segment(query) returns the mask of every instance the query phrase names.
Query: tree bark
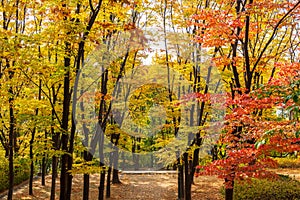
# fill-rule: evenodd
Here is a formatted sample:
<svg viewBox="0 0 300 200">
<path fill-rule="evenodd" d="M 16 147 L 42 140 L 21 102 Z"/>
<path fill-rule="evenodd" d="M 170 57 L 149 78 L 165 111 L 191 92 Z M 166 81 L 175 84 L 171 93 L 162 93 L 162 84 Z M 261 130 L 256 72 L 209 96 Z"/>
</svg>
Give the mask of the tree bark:
<svg viewBox="0 0 300 200">
<path fill-rule="evenodd" d="M 29 189 L 29 195 L 33 195 L 33 183 L 34 169 L 33 152 L 33 146 L 35 138 L 36 128 L 35 126 L 34 129 L 33 128 L 30 142 L 30 157 L 31 161 L 30 172 Z M 41 92 L 42 82 L 43 81 L 39 80 L 39 86 L 38 99 L 40 102 L 41 98 Z M 37 107 L 36 109 L 35 116 L 38 116 L 39 111 Z"/>
<path fill-rule="evenodd" d="M 104 191 L 105 177 L 105 173 L 106 175 L 105 171 L 103 163 L 101 167 L 100 182 L 98 189 L 99 190 L 98 199 L 99 200 L 104 200 Z"/>
<path fill-rule="evenodd" d="M 181 159 L 179 155 L 179 153 L 176 155 L 178 156 L 177 161 L 178 183 L 178 200 L 184 200 L 184 178 L 183 165 L 181 163 Z"/>
<path fill-rule="evenodd" d="M 54 155 L 52 158 L 52 174 L 51 185 L 51 189 L 50 200 L 55 200 L 55 195 L 56 185 L 57 169 L 57 160 L 58 160 L 56 156 Z"/>
<path fill-rule="evenodd" d="M 12 200 L 13 195 L 14 179 L 14 148 L 15 126 L 14 107 L 14 103 L 13 90 L 11 86 L 9 89 L 10 98 L 9 96 L 9 113 L 10 119 L 9 138 L 9 185 L 8 196 L 8 200 Z"/>
<path fill-rule="evenodd" d="M 83 193 L 83 200 L 88 200 L 89 198 L 89 184 L 90 178 L 89 174 L 84 174 Z"/>
<path fill-rule="evenodd" d="M 191 182 L 189 164 L 188 154 L 186 151 L 183 156 L 184 156 L 184 169 L 185 177 L 184 175 L 185 181 L 185 185 L 184 183 L 185 189 L 185 200 L 191 200 L 191 185 L 190 181 Z"/>
<path fill-rule="evenodd" d="M 57 171 L 58 159 L 56 155 L 53 155 L 52 158 L 52 172 L 51 185 L 51 189 L 50 200 L 55 200 L 55 199 L 56 179 L 58 174 L 57 175 Z M 60 144 L 59 133 L 56 133 L 54 129 L 55 111 L 53 107 L 51 115 L 52 118 L 51 121 L 51 132 L 53 145 L 52 149 L 56 151 L 60 148 Z M 52 89 L 52 101 L 53 105 L 55 105 L 57 101 L 57 96 L 60 86 L 59 84 L 58 88 L 56 92 L 55 89 L 54 84 L 51 89 Z"/>
<path fill-rule="evenodd" d="M 64 86 L 63 97 L 64 95 L 63 101 L 62 122 L 61 127 L 63 131 L 61 135 L 61 150 L 65 152 L 64 153 L 61 158 L 61 164 L 60 185 L 60 200 L 68 200 L 67 187 L 68 189 L 68 175 L 67 168 L 68 160 L 69 156 L 66 154 L 68 151 L 68 142 L 69 138 L 68 129 L 69 116 L 70 104 L 70 43 L 66 42 L 65 45 L 65 51 L 66 55 L 64 59 L 64 64 L 65 72 L 64 81 L 63 88 Z"/>
<path fill-rule="evenodd" d="M 41 185 L 44 186 L 45 186 L 45 182 L 46 170 L 46 159 L 45 155 L 46 157 L 45 153 L 42 159 L 41 168 Z"/>
<path fill-rule="evenodd" d="M 111 194 L 111 186 L 110 188 L 111 180 L 111 174 L 112 168 L 110 165 L 108 168 L 107 177 L 106 192 L 106 198 L 110 198 Z"/>
<path fill-rule="evenodd" d="M 120 184 L 121 182 L 119 178 L 118 168 L 119 152 L 117 145 L 118 145 L 119 138 L 120 134 L 114 134 L 115 140 L 114 145 L 113 149 L 114 147 L 113 158 L 113 171 L 112 184 Z"/>
<path fill-rule="evenodd" d="M 233 200 L 233 196 L 234 188 L 233 190 L 234 184 L 234 183 L 232 180 L 232 188 L 225 188 L 225 200 Z M 225 184 L 229 182 L 229 180 L 227 179 L 225 179 Z"/>
</svg>

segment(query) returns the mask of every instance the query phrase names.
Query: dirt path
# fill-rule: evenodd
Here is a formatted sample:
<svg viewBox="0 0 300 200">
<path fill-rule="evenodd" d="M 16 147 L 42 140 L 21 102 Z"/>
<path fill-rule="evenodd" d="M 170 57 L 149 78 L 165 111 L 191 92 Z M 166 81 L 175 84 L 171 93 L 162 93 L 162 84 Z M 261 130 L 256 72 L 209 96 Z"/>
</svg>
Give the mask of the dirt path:
<svg viewBox="0 0 300 200">
<path fill-rule="evenodd" d="M 120 177 L 122 184 L 111 186 L 111 200 L 175 200 L 177 196 L 177 174 L 120 174 Z M 195 179 L 196 185 L 192 185 L 192 200 L 221 200 L 220 189 L 223 181 L 212 176 L 203 176 Z M 41 186 L 40 180 L 34 181 L 34 196 L 28 196 L 28 184 L 15 191 L 14 200 L 27 200 L 31 199 L 36 200 L 49 199 L 50 195 L 51 178 L 49 175 L 46 180 L 46 186 Z M 78 175 L 74 177 L 73 183 L 72 200 L 82 200 L 82 190 L 83 186 L 82 177 Z M 91 175 L 90 195 L 90 199 L 93 200 L 97 199 L 98 191 L 99 175 Z M 57 181 L 57 186 L 56 195 L 58 200 L 59 190 L 59 181 Z"/>
<path fill-rule="evenodd" d="M 278 174 L 289 175 L 290 178 L 293 178 L 299 181 L 300 181 L 300 169 L 294 168 L 284 168 L 280 169 L 276 169 L 272 171 L 274 171 Z"/>
<path fill-rule="evenodd" d="M 177 174 L 172 173 L 148 174 L 131 174 L 121 173 L 120 178 L 123 184 L 111 185 L 111 196 L 110 200 L 177 200 Z M 220 193 L 220 189 L 222 185 L 222 181 L 214 176 L 202 176 L 195 179 L 195 185 L 192 186 L 192 200 L 221 200 L 223 199 Z M 46 181 L 46 186 L 41 186 L 39 178 L 34 183 L 34 196 L 28 196 L 28 183 L 14 191 L 14 200 L 48 200 L 50 196 L 51 176 L 47 176 Z M 73 180 L 72 200 L 82 200 L 83 177 L 80 175 L 76 175 Z M 98 199 L 98 195 L 99 175 L 91 175 L 90 182 L 90 199 L 93 200 Z M 276 169 L 275 172 L 281 174 L 285 174 L 300 181 L 300 174 L 299 169 Z M 56 200 L 59 196 L 59 180 L 57 180 L 56 191 Z M 4 198 L 0 198 L 0 200 L 6 200 L 5 196 Z"/>
<path fill-rule="evenodd" d="M 116 194 L 110 199 L 114 200 L 121 199 L 125 199 L 144 200 L 142 199 L 155 200 L 157 199 L 162 200 L 175 200 L 177 197 L 177 175 L 172 175 L 159 174 L 155 175 L 124 175 L 122 178 L 124 184 L 120 186 L 113 186 L 112 192 L 116 191 L 117 196 Z M 196 184 L 192 186 L 192 199 L 198 200 L 199 199 L 215 200 L 222 199 L 222 197 L 220 194 L 220 188 L 223 182 L 215 177 L 210 177 L 204 176 L 200 178 L 196 178 L 195 182 Z"/>
</svg>

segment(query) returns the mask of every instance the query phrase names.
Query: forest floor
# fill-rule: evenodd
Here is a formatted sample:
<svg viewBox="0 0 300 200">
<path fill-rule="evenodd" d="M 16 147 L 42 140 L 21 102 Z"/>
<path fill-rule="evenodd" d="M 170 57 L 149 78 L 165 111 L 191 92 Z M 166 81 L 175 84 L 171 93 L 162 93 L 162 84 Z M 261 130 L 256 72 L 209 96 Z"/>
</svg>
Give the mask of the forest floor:
<svg viewBox="0 0 300 200">
<path fill-rule="evenodd" d="M 122 184 L 111 185 L 111 196 L 110 200 L 175 200 L 177 196 L 177 174 L 126 174 L 120 173 L 120 179 Z M 212 176 L 202 176 L 195 179 L 195 185 L 192 186 L 192 199 L 220 200 L 223 199 L 220 193 L 220 189 L 222 185 L 222 180 Z M 46 186 L 41 186 L 41 179 L 34 180 L 34 196 L 28 195 L 28 183 L 15 190 L 13 199 L 18 200 L 38 200 L 49 199 L 50 195 L 51 180 L 51 176 L 47 176 L 46 181 Z M 82 200 L 83 177 L 79 175 L 76 175 L 73 180 L 72 196 L 71 200 Z M 99 175 L 91 175 L 90 182 L 90 199 L 93 200 L 98 199 L 98 195 Z M 56 186 L 56 199 L 59 199 L 59 179 Z M 4 196 L 1 200 L 6 200 Z"/>
<path fill-rule="evenodd" d="M 177 196 L 177 175 L 173 173 L 147 174 L 132 174 L 120 173 L 120 179 L 122 184 L 111 185 L 111 196 L 110 200 L 175 200 Z M 199 200 L 197 199 L 210 200 L 219 200 L 223 199 L 219 189 L 222 187 L 222 180 L 214 176 L 201 176 L 195 179 L 195 185 L 192 186 L 192 199 Z M 34 180 L 34 196 L 28 195 L 28 183 L 15 190 L 13 199 L 18 200 L 38 200 L 49 199 L 50 195 L 51 179 L 50 174 L 46 179 L 46 186 L 41 186 L 40 179 Z M 72 200 L 82 200 L 83 177 L 79 175 L 76 175 L 73 180 Z M 90 199 L 94 200 L 98 198 L 98 191 L 99 175 L 91 175 L 90 182 Z M 282 174 L 287 174 L 300 181 L 300 176 L 299 169 L 276 169 L 275 172 Z M 59 180 L 57 180 L 56 191 L 56 199 L 59 199 Z M 1 200 L 6 200 L 4 196 Z"/>
</svg>

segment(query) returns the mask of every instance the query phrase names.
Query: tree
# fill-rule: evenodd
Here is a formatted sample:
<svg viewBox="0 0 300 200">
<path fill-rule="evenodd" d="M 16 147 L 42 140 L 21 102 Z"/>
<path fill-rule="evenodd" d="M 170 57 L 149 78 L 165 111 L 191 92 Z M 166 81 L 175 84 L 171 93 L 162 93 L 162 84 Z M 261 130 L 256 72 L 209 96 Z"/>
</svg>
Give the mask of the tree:
<svg viewBox="0 0 300 200">
<path fill-rule="evenodd" d="M 272 175 L 266 171 L 258 169 L 274 165 L 271 159 L 267 157 L 274 146 L 275 138 L 271 139 L 269 145 L 263 145 L 257 148 L 257 143 L 261 144 L 259 139 L 263 136 L 264 128 L 260 123 L 275 126 L 276 122 L 272 122 L 270 118 L 270 109 L 277 104 L 278 98 L 271 96 L 265 96 L 260 93 L 261 84 L 266 84 L 266 80 L 273 76 L 275 68 L 271 66 L 279 60 L 287 60 L 289 49 L 293 48 L 297 44 L 296 40 L 292 39 L 295 29 L 295 25 L 294 21 L 297 17 L 297 10 L 300 2 L 295 1 L 291 3 L 283 2 L 241 1 L 237 1 L 224 1 L 215 3 L 215 9 L 201 10 L 199 14 L 194 15 L 195 25 L 199 27 L 196 37 L 197 41 L 208 48 L 216 48 L 217 54 L 214 60 L 218 68 L 223 71 L 223 78 L 229 90 L 227 105 L 229 109 L 226 118 L 226 127 L 220 141 L 221 146 L 221 150 L 226 152 L 225 157 L 220 160 L 213 162 L 211 166 L 207 168 L 207 172 L 213 171 L 221 177 L 225 178 L 226 192 L 226 199 L 232 199 L 234 180 L 245 176 Z M 286 142 L 280 143 L 290 144 L 291 140 L 283 140 Z M 281 138 L 277 134 L 277 139 Z"/>
<path fill-rule="evenodd" d="M 17 142 L 18 135 L 17 129 L 16 106 L 16 102 L 19 95 L 19 91 L 24 86 L 15 80 L 16 78 L 20 78 L 20 70 L 18 70 L 23 60 L 20 60 L 19 53 L 22 53 L 22 36 L 25 31 L 25 24 L 19 22 L 24 22 L 26 14 L 26 5 L 18 0 L 17 1 L 9 2 L 1 1 L 1 8 L 3 9 L 1 18 L 2 24 L 1 28 L 3 36 L 1 40 L 2 42 L 1 53 L 2 51 L 0 64 L 1 70 L 0 79 L 1 77 L 1 90 L 6 90 L 5 99 L 2 103 L 8 105 L 8 122 L 8 126 L 5 125 L 5 121 L 4 117 L 7 113 L 3 115 L 1 115 L 3 127 L 2 128 L 2 134 L 0 138 L 2 144 L 4 148 L 9 159 L 9 186 L 8 199 L 12 199 L 14 182 L 14 159 L 19 150 L 20 146 Z M 8 131 L 8 140 L 5 133 L 5 132 Z"/>
</svg>

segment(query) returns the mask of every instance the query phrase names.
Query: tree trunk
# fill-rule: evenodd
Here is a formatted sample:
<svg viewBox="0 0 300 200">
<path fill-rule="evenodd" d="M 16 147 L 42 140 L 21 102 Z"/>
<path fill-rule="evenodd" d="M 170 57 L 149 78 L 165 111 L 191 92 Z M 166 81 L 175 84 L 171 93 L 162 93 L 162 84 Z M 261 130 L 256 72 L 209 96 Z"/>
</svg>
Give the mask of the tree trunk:
<svg viewBox="0 0 300 200">
<path fill-rule="evenodd" d="M 9 97 L 8 102 L 9 100 L 9 185 L 8 196 L 8 200 L 12 200 L 14 183 L 14 152 L 16 144 L 15 143 L 16 139 L 15 141 L 16 134 L 15 136 L 15 125 L 14 106 L 14 95 L 13 88 L 11 85 L 8 90 Z M 14 76 L 14 74 L 13 70 L 10 70 L 9 73 L 9 78 L 11 81 Z M 9 68 L 11 67 L 8 63 L 7 66 Z M 8 59 L 6 62 L 9 63 Z"/>
<path fill-rule="evenodd" d="M 98 129 L 96 133 L 96 135 L 100 136 L 98 141 L 99 145 L 100 168 L 101 172 L 100 173 L 100 181 L 98 190 L 99 190 L 98 196 L 98 200 L 103 200 L 104 198 L 104 193 L 105 185 L 104 187 L 105 181 L 105 175 L 104 156 L 104 136 L 106 128 L 106 123 L 109 115 L 105 115 L 105 111 L 109 113 L 106 108 L 106 103 L 105 98 L 104 98 L 107 93 L 108 72 L 107 69 L 101 76 L 101 92 L 103 95 L 100 102 L 100 107 L 98 115 Z M 101 70 L 104 71 L 104 70 L 105 69 Z"/>
<path fill-rule="evenodd" d="M 109 166 L 107 174 L 107 178 L 106 191 L 106 198 L 110 198 L 111 194 L 111 190 L 110 186 L 111 182 L 111 174 L 112 168 L 113 167 Z"/>
<path fill-rule="evenodd" d="M 114 134 L 112 134 L 110 139 L 111 143 L 109 145 L 110 149 L 109 158 L 109 163 L 107 175 L 106 193 L 106 198 L 110 198 L 111 192 L 111 186 L 110 188 L 111 182 L 111 175 L 113 160 L 113 145 L 112 145 L 114 141 Z"/>
<path fill-rule="evenodd" d="M 202 141 L 202 138 L 201 138 L 199 133 L 198 132 L 196 136 L 196 140 L 195 144 L 197 148 L 198 146 L 198 148 L 194 150 L 193 157 L 193 159 L 191 171 L 191 184 L 195 183 L 194 182 L 194 176 L 196 169 L 196 168 L 199 164 L 199 153 L 200 149 L 199 149 L 201 145 Z"/>
<path fill-rule="evenodd" d="M 50 200 L 55 200 L 55 195 L 56 185 L 57 169 L 57 160 L 58 160 L 56 156 L 53 156 L 52 159 L 52 173 L 51 188 Z"/>
<path fill-rule="evenodd" d="M 74 150 L 74 143 L 75 137 L 76 127 L 75 123 L 73 119 L 73 113 L 71 118 L 72 122 L 71 132 L 69 142 L 69 147 L 68 154 L 69 152 L 68 159 L 67 168 L 68 170 L 67 174 L 68 178 L 67 189 L 67 199 L 69 200 L 71 199 L 72 187 L 73 174 L 69 171 L 72 170 L 73 162 L 73 155 L 72 157 Z"/>
<path fill-rule="evenodd" d="M 113 173 L 112 184 L 121 184 L 121 182 L 119 178 L 119 173 L 118 169 L 113 168 Z"/>
<path fill-rule="evenodd" d="M 181 160 L 180 155 L 177 160 L 177 164 L 178 176 L 178 200 L 184 200 L 184 178 L 183 167 L 181 163 Z"/>
<path fill-rule="evenodd" d="M 233 200 L 233 196 L 234 188 L 233 190 L 234 184 L 233 180 L 232 183 L 232 187 L 230 188 L 225 188 L 225 200 Z M 225 184 L 229 182 L 229 180 L 227 179 L 225 179 Z"/>
<path fill-rule="evenodd" d="M 57 171 L 58 159 L 54 154 L 52 157 L 52 172 L 51 189 L 50 200 L 55 200 L 55 193 L 56 185 Z M 52 117 L 51 122 L 52 124 L 51 131 L 53 146 L 52 148 L 56 151 L 60 148 L 60 145 L 59 134 L 55 132 L 54 128 L 55 122 L 54 123 L 55 117 L 55 111 L 56 110 L 52 109 Z M 57 92 L 56 94 L 54 85 L 51 87 L 52 91 L 52 101 L 53 105 L 55 105 L 57 100 Z M 60 88 L 60 87 L 61 86 L 57 87 Z M 57 91 L 58 93 L 58 90 Z"/>
<path fill-rule="evenodd" d="M 42 163 L 41 166 L 42 164 L 41 169 L 41 185 L 44 186 L 45 186 L 45 182 L 46 170 L 46 161 L 45 154 L 42 159 Z"/>
<path fill-rule="evenodd" d="M 218 159 L 218 146 L 216 145 L 214 145 L 211 151 L 212 157 L 212 161 L 214 161 Z"/>
<path fill-rule="evenodd" d="M 68 132 L 69 113 L 70 109 L 70 78 L 70 71 L 71 65 L 70 67 L 71 62 L 70 55 L 70 44 L 69 42 L 65 42 L 65 47 L 64 68 L 64 72 L 65 70 L 63 89 L 64 87 L 63 94 L 63 106 L 61 126 L 62 131 L 63 131 L 61 135 L 61 149 L 64 153 L 61 158 L 61 164 L 60 185 L 60 200 L 69 200 L 68 198 L 70 195 L 67 190 L 68 186 L 68 163 L 69 155 L 67 154 L 68 150 L 69 133 Z M 62 6 L 66 6 L 65 4 Z"/>
<path fill-rule="evenodd" d="M 15 132 L 15 124 L 13 104 L 14 100 L 13 95 L 13 91 L 11 86 L 8 93 L 12 96 L 9 99 L 9 107 L 10 105 L 9 112 L 10 119 L 9 138 L 9 185 L 8 196 L 8 200 L 12 200 L 14 183 L 14 139 L 15 135 L 14 130 Z"/>
<path fill-rule="evenodd" d="M 189 163 L 188 154 L 186 151 L 184 154 L 184 170 L 185 174 L 184 178 L 185 182 L 184 187 L 185 185 L 185 200 L 191 200 L 191 186 L 190 182 L 191 182 L 190 174 Z"/>
<path fill-rule="evenodd" d="M 115 150 L 113 154 L 113 173 L 112 184 L 120 184 L 121 182 L 119 178 L 118 167 L 119 152 L 117 147 L 115 147 Z"/>
<path fill-rule="evenodd" d="M 99 191 L 98 196 L 98 200 L 104 200 L 104 192 L 105 176 L 105 169 L 103 164 L 100 165 L 102 165 L 101 167 L 100 182 L 98 190 Z"/>
<path fill-rule="evenodd" d="M 104 196 L 105 182 L 105 174 L 104 157 L 104 134 L 105 128 L 102 132 L 102 130 L 100 131 L 99 148 L 100 164 L 100 171 L 101 169 L 100 176 L 100 181 L 98 190 L 99 190 L 98 196 L 98 200 L 104 200 Z"/>
<path fill-rule="evenodd" d="M 84 186 L 83 191 L 83 200 L 88 200 L 89 198 L 89 184 L 90 178 L 89 174 L 84 174 L 84 183 L 83 188 Z"/>
<path fill-rule="evenodd" d="M 46 166 L 47 168 L 46 163 L 47 165 L 46 160 L 46 153 L 44 153 L 42 160 L 41 173 L 42 171 L 41 178 L 41 182 L 42 186 L 45 186 L 45 182 L 46 170 Z M 45 131 L 45 138 L 46 140 L 48 136 L 47 135 L 47 131 Z"/>
<path fill-rule="evenodd" d="M 112 161 L 111 165 L 113 170 L 112 184 L 119 184 L 121 183 L 119 179 L 118 172 L 118 165 L 119 153 L 118 149 L 117 145 L 118 147 L 119 138 L 120 134 L 115 134 L 117 133 L 111 135 L 112 139 L 111 137 L 112 140 L 110 141 L 114 144 L 113 146 L 112 159 L 111 157 Z"/>
<path fill-rule="evenodd" d="M 33 195 L 33 183 L 34 171 L 33 150 L 33 146 L 35 138 L 36 128 L 35 126 L 32 131 L 30 143 L 30 158 L 31 162 L 30 171 L 29 190 L 29 195 Z M 41 98 L 41 86 L 42 88 L 41 84 L 42 82 L 40 79 L 39 81 L 39 86 L 38 99 L 40 102 Z M 39 111 L 37 107 L 36 109 L 35 116 L 38 116 Z"/>
<path fill-rule="evenodd" d="M 31 161 L 30 168 L 30 173 L 29 188 L 29 195 L 33 195 L 33 184 L 34 168 L 33 153 L 33 144 L 35 132 L 35 127 L 34 130 L 33 129 L 32 134 L 30 142 L 30 157 Z"/>
</svg>

